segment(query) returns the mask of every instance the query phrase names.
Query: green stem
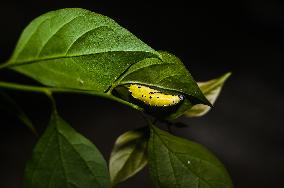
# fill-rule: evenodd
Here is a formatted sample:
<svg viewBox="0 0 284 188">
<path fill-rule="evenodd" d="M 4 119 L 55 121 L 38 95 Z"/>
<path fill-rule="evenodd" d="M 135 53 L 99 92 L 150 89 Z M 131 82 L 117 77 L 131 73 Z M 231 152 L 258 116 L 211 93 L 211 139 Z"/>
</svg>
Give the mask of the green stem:
<svg viewBox="0 0 284 188">
<path fill-rule="evenodd" d="M 46 94 L 49 99 L 50 99 L 52 110 L 54 114 L 58 115 L 57 107 L 55 99 L 50 91 L 49 95 L 47 92 Z"/>
<path fill-rule="evenodd" d="M 33 92 L 49 94 L 52 91 L 48 88 L 44 87 L 32 86 L 19 84 L 7 82 L 4 82 L 0 81 L 0 88 L 4 88 L 14 90 L 18 90 L 22 91 Z"/>
<path fill-rule="evenodd" d="M 0 69 L 3 69 L 9 66 L 11 64 L 8 62 L 4 62 L 6 63 L 1 63 L 0 65 Z"/>
<path fill-rule="evenodd" d="M 92 95 L 108 99 L 121 103 L 137 110 L 142 111 L 144 109 L 136 105 L 123 100 L 108 93 L 97 92 L 93 91 L 85 90 L 67 89 L 63 88 L 57 88 L 47 87 L 35 86 L 25 85 L 8 82 L 6 82 L 0 81 L 0 88 L 23 91 L 30 92 L 43 93 L 47 95 L 48 96 L 52 96 L 52 93 L 68 93 L 81 94 L 85 94 Z"/>
</svg>

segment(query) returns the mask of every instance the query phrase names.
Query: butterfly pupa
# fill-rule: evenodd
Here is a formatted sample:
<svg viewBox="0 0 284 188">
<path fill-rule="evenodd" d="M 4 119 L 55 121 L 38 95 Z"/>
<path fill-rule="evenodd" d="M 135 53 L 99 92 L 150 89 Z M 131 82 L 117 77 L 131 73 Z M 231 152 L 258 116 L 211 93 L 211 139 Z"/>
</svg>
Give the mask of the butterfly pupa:
<svg viewBox="0 0 284 188">
<path fill-rule="evenodd" d="M 136 84 L 132 84 L 129 86 L 129 90 L 131 94 L 134 98 L 144 102 L 146 104 L 151 106 L 155 106 L 162 107 L 175 105 L 182 101 L 184 97 L 181 95 L 176 95 L 166 94 L 162 92 L 151 88 L 146 86 Z"/>
</svg>

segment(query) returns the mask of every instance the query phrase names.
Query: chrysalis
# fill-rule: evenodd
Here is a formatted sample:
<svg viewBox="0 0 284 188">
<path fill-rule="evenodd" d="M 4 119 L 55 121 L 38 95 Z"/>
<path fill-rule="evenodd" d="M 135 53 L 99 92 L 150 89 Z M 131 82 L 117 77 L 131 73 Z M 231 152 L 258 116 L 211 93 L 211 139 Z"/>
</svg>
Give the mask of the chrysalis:
<svg viewBox="0 0 284 188">
<path fill-rule="evenodd" d="M 134 98 L 142 101 L 146 104 L 152 106 L 160 106 L 158 107 L 167 106 L 171 106 L 176 104 L 183 100 L 183 96 L 181 95 L 175 95 L 165 94 L 160 91 L 150 88 L 146 86 L 134 84 L 132 84 L 129 86 L 129 90 L 131 94 Z"/>
</svg>

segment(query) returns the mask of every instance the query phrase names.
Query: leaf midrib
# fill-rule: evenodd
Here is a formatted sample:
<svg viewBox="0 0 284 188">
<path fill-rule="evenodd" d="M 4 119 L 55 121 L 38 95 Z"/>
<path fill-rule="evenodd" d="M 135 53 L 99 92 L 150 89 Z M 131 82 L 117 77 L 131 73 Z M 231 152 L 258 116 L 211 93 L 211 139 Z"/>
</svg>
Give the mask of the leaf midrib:
<svg viewBox="0 0 284 188">
<path fill-rule="evenodd" d="M 90 167 L 87 162 L 82 156 L 76 149 L 68 140 L 65 136 L 65 135 L 62 134 L 60 130 L 56 130 L 59 132 L 57 132 L 58 136 L 62 136 L 60 137 L 63 138 L 69 145 L 71 149 L 72 147 L 72 149 L 82 160 L 89 171 L 93 176 L 94 178 L 95 176 L 96 183 L 102 187 L 102 186 L 98 180 L 97 182 L 97 178 L 101 177 L 102 176 L 97 176 Z M 101 164 L 97 163 L 95 164 L 99 165 Z M 57 141 L 60 142 L 59 140 Z M 66 179 L 68 180 L 67 177 Z M 59 137 L 57 138 L 59 139 Z M 93 160 L 92 162 L 94 162 Z"/>
<path fill-rule="evenodd" d="M 41 154 L 38 161 L 35 165 L 35 167 L 31 170 L 33 170 L 31 174 L 31 183 L 33 182 L 35 174 L 35 169 L 37 169 L 44 157 L 46 152 L 48 151 L 49 146 L 52 142 L 53 137 L 56 136 L 56 132 L 53 133 L 53 130 L 50 131 L 52 131 L 50 135 L 49 136 L 47 143 L 45 145 L 44 150 Z"/>
<path fill-rule="evenodd" d="M 60 59 L 74 58 L 78 57 L 91 56 L 103 54 L 108 53 L 131 53 L 137 53 L 142 52 L 151 54 L 157 56 L 157 58 L 159 58 L 156 54 L 149 51 L 133 51 L 129 50 L 123 51 L 119 51 L 113 50 L 115 51 L 103 51 L 95 53 L 84 54 L 68 55 L 55 56 L 46 58 L 42 58 L 29 60 L 23 61 L 9 61 L 8 63 L 10 64 L 9 67 L 19 66 L 27 64 L 36 63 L 38 63 L 44 61 L 48 61 Z M 145 58 L 147 58 L 146 56 Z"/>
<path fill-rule="evenodd" d="M 191 172 L 199 179 L 206 183 L 210 188 L 211 186 L 208 181 L 204 179 L 199 176 L 193 171 L 185 165 L 183 161 L 177 156 L 175 152 L 170 149 L 161 137 L 161 136 L 156 130 L 152 129 L 155 133 L 160 139 L 160 140 L 163 144 L 168 150 L 169 151 L 174 154 L 174 155 L 176 158 L 177 159 L 181 162 L 183 166 L 184 166 Z"/>
</svg>

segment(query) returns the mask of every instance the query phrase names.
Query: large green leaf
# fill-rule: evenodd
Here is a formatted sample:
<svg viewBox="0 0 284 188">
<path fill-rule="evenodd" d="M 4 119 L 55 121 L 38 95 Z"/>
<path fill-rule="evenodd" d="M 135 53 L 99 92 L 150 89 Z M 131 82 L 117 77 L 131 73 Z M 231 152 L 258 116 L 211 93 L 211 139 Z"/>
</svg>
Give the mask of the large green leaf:
<svg viewBox="0 0 284 188">
<path fill-rule="evenodd" d="M 20 121 L 30 129 L 33 133 L 37 134 L 37 132 L 31 120 L 30 119 L 17 103 L 7 94 L 3 91 L 0 90 L 0 110 L 3 110 L 13 115 L 16 115 Z"/>
<path fill-rule="evenodd" d="M 175 56 L 166 52 L 160 52 L 160 59 L 156 58 L 148 58 L 141 61 L 131 66 L 125 74 L 123 74 L 121 78 L 118 82 L 121 84 L 127 84 L 136 83 L 151 86 L 167 91 L 173 91 L 177 93 L 181 94 L 185 96 L 185 100 L 183 102 L 169 118 L 175 118 L 181 115 L 195 104 L 202 103 L 202 104 L 211 105 L 209 101 L 205 98 L 194 79 L 179 59 Z"/>
<path fill-rule="evenodd" d="M 36 146 L 31 160 L 27 165 L 25 175 L 25 187 L 28 188 L 73 188 L 110 188 L 111 186 L 107 165 L 103 157 L 94 145 L 84 137 L 78 133 L 56 114 L 53 114 L 48 127 Z"/>
<path fill-rule="evenodd" d="M 148 158 L 150 174 L 157 187 L 162 188 L 231 188 L 233 187 L 229 176 L 225 168 L 214 155 L 201 145 L 172 135 L 153 126 L 152 125 L 150 139 L 148 143 Z"/>
<path fill-rule="evenodd" d="M 218 97 L 226 80 L 230 77 L 231 73 L 226 73 L 220 77 L 206 82 L 199 82 L 198 84 L 201 90 L 205 96 L 211 103 L 212 104 L 214 104 Z M 206 113 L 210 111 L 211 107 L 206 105 L 200 104 L 196 104 L 198 105 L 195 105 L 190 109 L 186 111 L 184 115 L 187 116 L 192 117 L 196 117 L 205 115 Z"/>
<path fill-rule="evenodd" d="M 107 95 L 111 95 L 114 88 L 123 85 L 128 85 L 132 83 L 138 83 L 150 86 L 176 94 L 181 94 L 185 96 L 183 103 L 173 110 L 164 114 L 163 117 L 171 118 L 175 118 L 181 115 L 195 104 L 199 103 L 210 105 L 206 98 L 205 98 L 190 74 L 178 58 L 166 52 L 157 52 L 145 44 L 125 29 L 109 18 L 86 10 L 85 9 L 64 9 L 50 12 L 41 16 L 36 19 L 26 28 L 21 36 L 14 52 L 8 63 L 8 67 L 35 79 L 45 85 L 60 88 L 68 88 L 103 93 Z"/>
<path fill-rule="evenodd" d="M 76 8 L 68 8 L 47 13 L 37 18 L 30 23 L 24 31 L 21 36 L 14 52 L 8 63 L 15 70 L 33 78 L 39 81 L 45 85 L 58 87 L 91 90 L 105 92 L 118 77 L 131 65 L 147 57 L 159 57 L 156 52 L 114 21 L 108 17 L 82 9 Z"/>
<path fill-rule="evenodd" d="M 144 127 L 139 129 L 127 132 L 118 137 L 115 143 L 114 147 L 112 151 L 109 165 L 112 184 L 115 185 L 131 177 L 141 170 L 147 163 L 146 150 L 147 152 L 147 143 L 149 135 L 149 127 Z"/>
</svg>

